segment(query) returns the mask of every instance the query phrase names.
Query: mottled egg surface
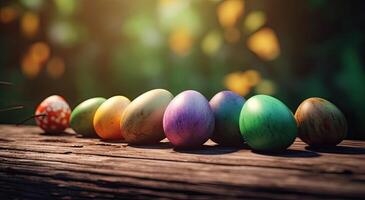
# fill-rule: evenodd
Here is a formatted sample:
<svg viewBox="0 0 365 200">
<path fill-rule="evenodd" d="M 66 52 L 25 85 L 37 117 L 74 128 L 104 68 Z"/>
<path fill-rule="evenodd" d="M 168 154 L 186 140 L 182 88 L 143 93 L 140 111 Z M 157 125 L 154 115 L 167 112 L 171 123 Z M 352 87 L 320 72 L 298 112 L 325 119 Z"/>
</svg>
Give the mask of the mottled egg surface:
<svg viewBox="0 0 365 200">
<path fill-rule="evenodd" d="M 71 114 L 70 125 L 73 130 L 77 133 L 82 135 L 86 137 L 93 137 L 97 136 L 93 124 L 93 119 L 96 111 L 102 103 L 104 103 L 106 99 L 101 97 L 96 97 L 84 101 L 75 107 Z"/>
<path fill-rule="evenodd" d="M 123 139 L 120 129 L 120 123 L 121 117 L 126 107 L 129 105 L 130 101 L 129 99 L 123 96 L 115 96 L 108 99 L 100 105 L 98 109 L 96 110 L 95 115 L 93 121 L 94 128 L 99 137 L 103 139 L 110 140 L 119 140 Z"/>
<path fill-rule="evenodd" d="M 231 91 L 222 91 L 213 96 L 209 103 L 215 116 L 215 127 L 211 139 L 215 142 L 222 145 L 229 146 L 233 146 L 242 145 L 244 142 L 242 135 L 240 134 L 239 123 L 239 119 L 242 107 L 245 101 L 243 97 Z"/>
<path fill-rule="evenodd" d="M 284 150 L 290 146 L 295 140 L 297 133 L 296 123 L 292 112 L 279 100 L 273 97 L 265 95 L 256 95 L 247 100 L 242 109 L 240 116 L 240 130 L 247 144 L 253 149 L 259 151 L 279 151 Z"/>
<path fill-rule="evenodd" d="M 347 133 L 347 122 L 342 112 L 333 104 L 325 99 L 315 97 L 307 99 L 300 104 L 296 111 L 295 116 L 297 122 L 298 130 L 298 135 L 301 140 L 308 144 L 312 146 L 334 146 L 338 144 L 346 137 Z"/>
<path fill-rule="evenodd" d="M 153 144 L 158 142 L 165 138 L 162 125 L 162 121 L 165 110 L 167 106 L 173 98 L 173 95 L 169 91 L 162 89 L 155 89 L 142 94 L 139 96 L 130 103 L 125 109 L 121 118 L 120 125 L 121 129 L 121 133 L 124 137 L 125 141 L 131 144 Z"/>
<path fill-rule="evenodd" d="M 203 95 L 196 91 L 190 90 L 181 93 L 174 98 L 171 102 L 166 109 L 164 116 L 163 122 L 163 126 L 166 136 L 172 144 L 176 147 L 184 148 L 189 147 L 197 147 L 205 143 L 212 135 L 214 127 L 214 115 L 207 100 Z"/>
</svg>

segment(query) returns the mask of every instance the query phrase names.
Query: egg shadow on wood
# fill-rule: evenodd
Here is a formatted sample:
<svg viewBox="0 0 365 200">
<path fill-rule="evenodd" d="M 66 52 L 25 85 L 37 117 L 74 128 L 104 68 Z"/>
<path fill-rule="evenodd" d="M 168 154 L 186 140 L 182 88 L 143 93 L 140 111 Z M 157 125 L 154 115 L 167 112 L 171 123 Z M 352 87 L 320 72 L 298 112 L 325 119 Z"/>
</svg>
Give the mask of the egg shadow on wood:
<svg viewBox="0 0 365 200">
<path fill-rule="evenodd" d="M 307 146 L 304 148 L 310 151 L 322 153 L 326 153 L 341 154 L 357 155 L 361 154 L 365 154 L 365 148 L 359 147 L 343 146 L 325 147 L 317 147 Z"/>
<path fill-rule="evenodd" d="M 273 152 L 262 151 L 252 150 L 253 153 L 270 156 L 278 157 L 295 158 L 307 158 L 318 157 L 322 155 L 312 151 L 301 150 L 287 149 L 283 151 Z"/>
<path fill-rule="evenodd" d="M 86 139 L 100 139 L 100 137 L 96 135 L 89 135 L 91 136 L 87 135 L 77 134 L 76 135 L 77 138 Z"/>
<path fill-rule="evenodd" d="M 127 144 L 127 142 L 126 141 L 121 139 L 117 140 L 109 139 L 100 139 L 101 142 L 109 143 L 122 144 Z"/>
<path fill-rule="evenodd" d="M 38 134 L 42 136 L 57 136 L 55 137 L 64 136 L 68 137 L 73 136 L 77 136 L 79 135 L 73 132 L 67 131 L 62 131 L 58 133 L 39 132 Z"/>
<path fill-rule="evenodd" d="M 140 144 L 142 145 L 134 144 L 129 144 L 128 146 L 136 148 L 149 149 L 172 149 L 173 147 L 173 146 L 170 142 L 166 142 L 160 141 L 159 143 L 153 144 L 144 145 Z"/>
<path fill-rule="evenodd" d="M 218 155 L 227 154 L 231 153 L 236 152 L 242 149 L 244 147 L 230 147 L 218 145 L 202 145 L 202 146 L 194 148 L 179 148 L 175 147 L 173 150 L 180 153 L 192 154 L 203 155 Z"/>
</svg>

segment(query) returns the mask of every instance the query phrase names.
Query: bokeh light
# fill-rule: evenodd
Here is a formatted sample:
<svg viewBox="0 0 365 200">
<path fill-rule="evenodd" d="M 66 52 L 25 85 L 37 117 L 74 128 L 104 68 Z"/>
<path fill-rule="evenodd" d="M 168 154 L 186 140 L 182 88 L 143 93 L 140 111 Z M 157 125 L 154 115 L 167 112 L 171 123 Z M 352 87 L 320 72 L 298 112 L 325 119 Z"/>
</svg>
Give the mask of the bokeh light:
<svg viewBox="0 0 365 200">
<path fill-rule="evenodd" d="M 195 1 L 187 0 L 159 0 L 158 3 L 158 9 L 159 25 L 162 31 L 168 33 L 177 29 L 180 27 L 185 27 L 189 30 L 191 35 L 198 35 L 201 31 L 202 26 L 200 17 L 196 10 L 192 9 L 192 3 Z"/>
<path fill-rule="evenodd" d="M 280 48 L 278 39 L 275 33 L 272 29 L 268 28 L 263 28 L 248 38 L 247 43 L 248 48 L 261 58 L 269 61 L 274 59 L 278 57 L 280 53 Z"/>
<path fill-rule="evenodd" d="M 254 86 L 256 86 L 259 82 L 260 84 L 261 78 L 261 74 L 256 70 L 252 70 L 252 69 L 250 70 L 246 70 L 246 71 L 242 73 L 242 77 L 246 79 L 247 80 L 247 84 L 253 87 Z"/>
<path fill-rule="evenodd" d="M 20 3 L 27 8 L 34 10 L 38 10 L 41 9 L 41 8 L 46 0 L 20 0 Z"/>
<path fill-rule="evenodd" d="M 29 54 L 26 54 L 23 58 L 21 64 L 21 69 L 22 73 L 26 78 L 30 79 L 34 79 L 39 73 L 41 69 L 41 67 L 40 63 L 36 62 Z"/>
<path fill-rule="evenodd" d="M 225 87 L 230 90 L 242 96 L 246 96 L 251 90 L 251 86 L 248 84 L 247 79 L 243 78 L 242 77 L 242 73 L 240 72 L 236 72 L 229 74 L 225 77 L 224 82 Z"/>
<path fill-rule="evenodd" d="M 47 64 L 47 66 L 46 68 L 48 76 L 54 79 L 58 79 L 59 78 L 64 74 L 65 70 L 65 64 L 63 59 L 59 57 L 52 57 Z"/>
<path fill-rule="evenodd" d="M 266 22 L 266 16 L 264 12 L 262 11 L 252 11 L 254 12 L 250 12 L 246 17 L 244 23 L 244 30 L 248 30 L 246 31 L 251 32 L 255 31 L 263 26 Z"/>
<path fill-rule="evenodd" d="M 8 23 L 12 22 L 13 21 L 17 18 L 18 14 L 17 8 L 16 10 L 15 8 L 11 6 L 7 6 L 0 9 L 0 22 L 5 24 Z"/>
<path fill-rule="evenodd" d="M 244 9 L 244 1 L 242 0 L 226 0 L 222 2 L 221 2 L 218 7 L 217 10 L 218 18 L 221 25 L 226 28 L 232 28 L 236 23 L 240 17 L 241 16 L 243 15 Z"/>
<path fill-rule="evenodd" d="M 56 44 L 61 46 L 68 47 L 72 46 L 73 45 L 79 40 L 79 36 L 77 30 L 77 28 L 73 25 L 66 21 L 55 21 L 50 27 L 48 31 L 48 34 L 51 41 Z"/>
<path fill-rule="evenodd" d="M 51 51 L 50 48 L 47 43 L 43 42 L 37 42 L 33 44 L 32 44 L 22 59 L 21 64 L 21 70 L 24 76 L 28 78 L 29 79 L 34 79 L 40 72 L 43 65 L 48 59 L 50 55 Z"/>
<path fill-rule="evenodd" d="M 277 87 L 275 83 L 274 82 L 270 80 L 265 79 L 263 80 L 256 86 L 255 91 L 257 93 L 261 94 L 272 95 L 276 93 Z"/>
<path fill-rule="evenodd" d="M 172 32 L 169 38 L 169 45 L 171 49 L 176 55 L 183 56 L 187 54 L 190 50 L 193 44 L 193 39 L 191 34 L 189 31 L 189 30 L 184 27 L 180 27 L 178 28 Z"/>
<path fill-rule="evenodd" d="M 54 0 L 54 2 L 58 10 L 61 15 L 68 16 L 74 13 L 75 9 L 76 9 L 77 3 L 79 1 L 71 0 Z"/>
<path fill-rule="evenodd" d="M 23 35 L 30 38 L 35 36 L 38 33 L 40 24 L 40 20 L 38 14 L 29 11 L 25 13 L 24 13 L 21 19 L 21 28 Z"/>
<path fill-rule="evenodd" d="M 224 79 L 224 84 L 226 88 L 239 94 L 242 96 L 245 96 L 251 92 L 252 88 L 253 88 L 261 82 L 261 75 L 258 71 L 251 69 L 252 70 L 241 71 L 237 71 L 226 75 Z"/>
<path fill-rule="evenodd" d="M 211 31 L 203 38 L 202 42 L 201 47 L 203 51 L 206 55 L 211 55 L 209 56 L 216 54 L 222 45 L 222 37 L 218 31 Z"/>
<path fill-rule="evenodd" d="M 36 42 L 30 47 L 29 54 L 36 64 L 37 63 L 41 64 L 43 63 L 49 58 L 50 54 L 50 47 L 44 42 Z"/>
</svg>

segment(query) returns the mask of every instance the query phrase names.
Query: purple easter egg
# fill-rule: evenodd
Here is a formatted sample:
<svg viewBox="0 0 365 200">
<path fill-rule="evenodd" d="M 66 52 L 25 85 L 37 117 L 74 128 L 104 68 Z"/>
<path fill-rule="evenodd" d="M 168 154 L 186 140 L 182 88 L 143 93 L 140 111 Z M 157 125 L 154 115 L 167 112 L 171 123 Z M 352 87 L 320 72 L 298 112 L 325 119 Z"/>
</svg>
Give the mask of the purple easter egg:
<svg viewBox="0 0 365 200">
<path fill-rule="evenodd" d="M 181 93 L 174 98 L 167 107 L 165 111 L 163 121 L 163 125 L 164 131 L 166 136 L 172 144 L 176 147 L 184 148 L 191 147 L 197 147 L 205 143 L 212 135 L 215 121 L 213 112 L 210 107 L 209 103 L 203 95 L 196 91 L 189 90 Z"/>
</svg>

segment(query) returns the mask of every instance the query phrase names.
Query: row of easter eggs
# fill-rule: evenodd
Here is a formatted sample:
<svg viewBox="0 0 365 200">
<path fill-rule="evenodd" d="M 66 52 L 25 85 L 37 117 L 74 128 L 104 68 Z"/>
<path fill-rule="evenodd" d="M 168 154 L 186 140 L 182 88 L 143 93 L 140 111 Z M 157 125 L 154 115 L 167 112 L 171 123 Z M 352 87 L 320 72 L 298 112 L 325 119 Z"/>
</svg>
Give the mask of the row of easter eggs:
<svg viewBox="0 0 365 200">
<path fill-rule="evenodd" d="M 215 95 L 209 102 L 203 95 L 196 91 L 190 90 L 182 92 L 175 97 L 168 91 L 163 89 L 155 89 L 141 95 L 132 101 L 123 96 L 115 96 L 108 99 L 98 97 L 89 99 L 76 106 L 72 112 L 65 100 L 61 97 L 55 95 L 47 98 L 37 108 L 36 115 L 41 116 L 36 118 L 37 124 L 47 132 L 59 132 L 70 126 L 77 133 L 91 137 L 97 135 L 102 139 L 111 140 L 124 140 L 131 144 L 152 144 L 157 143 L 166 137 L 175 147 L 184 148 L 199 147 L 209 139 L 219 144 L 229 146 L 240 145 L 246 142 L 252 149 L 260 151 L 277 151 L 286 149 L 293 143 L 297 135 L 306 143 L 313 146 L 330 146 L 337 145 L 345 138 L 347 131 L 347 123 L 345 117 L 335 105 L 321 98 L 310 98 L 302 102 L 294 115 L 285 104 L 273 97 L 265 95 L 257 95 L 246 100 L 242 97 L 230 91 L 222 91 Z"/>
</svg>

